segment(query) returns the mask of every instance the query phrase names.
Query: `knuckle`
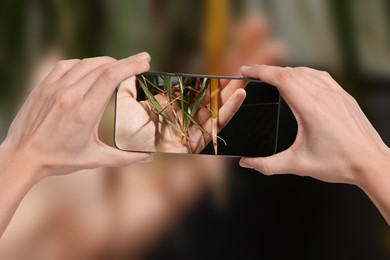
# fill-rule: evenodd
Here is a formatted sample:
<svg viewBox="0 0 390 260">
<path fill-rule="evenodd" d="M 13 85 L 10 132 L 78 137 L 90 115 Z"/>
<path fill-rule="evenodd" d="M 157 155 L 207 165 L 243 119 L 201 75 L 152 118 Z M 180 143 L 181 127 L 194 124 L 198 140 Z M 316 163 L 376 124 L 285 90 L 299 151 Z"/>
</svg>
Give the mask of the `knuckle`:
<svg viewBox="0 0 390 260">
<path fill-rule="evenodd" d="M 52 94 L 52 88 L 49 86 L 40 86 L 39 88 L 35 89 L 32 93 L 32 95 L 41 100 L 46 100 L 50 98 Z"/>
<path fill-rule="evenodd" d="M 323 70 L 319 70 L 304 66 L 300 67 L 297 67 L 296 69 L 301 72 L 304 73 L 309 73 L 313 75 L 321 78 L 325 80 L 327 80 L 332 79 L 332 78 L 329 72 Z"/>
<path fill-rule="evenodd" d="M 254 169 L 260 172 L 265 175 L 270 175 L 272 174 L 271 169 L 269 163 L 265 162 L 263 158 L 258 158 L 255 160 L 250 164 L 248 165 L 252 165 Z"/>
<path fill-rule="evenodd" d="M 90 65 L 94 63 L 98 60 L 101 60 L 105 62 L 110 62 L 117 61 L 113 58 L 108 56 L 103 56 L 99 57 L 89 58 L 84 58 L 81 62 L 86 65 Z"/>
<path fill-rule="evenodd" d="M 358 105 L 358 103 L 356 99 L 351 95 L 348 93 L 344 91 L 343 90 L 343 94 L 342 94 L 345 100 L 348 100 L 346 101 L 353 105 Z"/>
<path fill-rule="evenodd" d="M 68 107 L 70 105 L 71 101 L 71 100 L 68 95 L 64 94 L 66 95 L 61 95 L 61 96 L 57 98 L 57 102 L 60 107 Z"/>
<path fill-rule="evenodd" d="M 80 65 L 82 65 L 83 66 L 88 65 L 93 62 L 94 59 L 92 58 L 85 58 L 80 61 Z"/>
<path fill-rule="evenodd" d="M 327 72 L 319 70 L 305 66 L 303 66 L 295 68 L 303 73 L 309 73 L 314 75 L 316 74 L 321 76 L 325 76 L 325 73 Z"/>
<path fill-rule="evenodd" d="M 94 58 L 85 58 L 81 60 L 80 63 L 81 68 L 79 69 L 86 68 L 87 68 L 91 66 L 94 62 Z"/>
<path fill-rule="evenodd" d="M 54 68 L 61 71 L 68 70 L 72 65 L 74 61 L 81 61 L 77 59 L 75 60 L 63 60 L 59 61 L 56 63 Z"/>
<path fill-rule="evenodd" d="M 322 78 L 327 79 L 331 79 L 332 78 L 329 72 L 325 71 L 319 71 L 319 74 Z"/>
<path fill-rule="evenodd" d="M 298 66 L 300 67 L 296 67 L 295 69 L 303 72 L 310 72 L 314 70 L 306 66 Z"/>
<path fill-rule="evenodd" d="M 74 101 L 73 95 L 69 92 L 71 91 L 60 91 L 62 92 L 57 92 L 57 93 L 54 99 L 57 106 L 61 108 L 67 108 L 73 105 L 73 99 Z"/>
<path fill-rule="evenodd" d="M 129 60 L 130 64 L 130 68 L 133 74 L 138 73 L 140 71 L 144 71 L 149 69 L 150 68 L 150 64 L 148 62 L 142 61 L 133 60 Z"/>
<path fill-rule="evenodd" d="M 119 76 L 119 72 L 113 68 L 109 68 L 109 69 L 104 70 L 101 76 L 104 82 L 109 83 L 116 82 L 118 81 L 120 77 Z"/>
<path fill-rule="evenodd" d="M 265 175 L 272 175 L 272 173 L 271 168 L 269 164 L 263 163 L 260 168 L 259 170 Z"/>
<path fill-rule="evenodd" d="M 104 56 L 100 57 L 101 59 L 109 62 L 113 62 L 118 61 L 114 58 L 109 56 Z"/>
<path fill-rule="evenodd" d="M 294 76 L 294 71 L 295 71 L 294 69 L 290 70 L 292 69 L 287 69 L 282 71 L 281 71 L 279 75 L 278 76 L 279 81 L 283 84 L 284 83 L 285 83 L 291 80 Z"/>
<path fill-rule="evenodd" d="M 253 66 L 254 70 L 256 73 L 257 74 L 259 74 L 261 71 L 263 67 L 263 65 L 259 64 L 257 64 Z"/>
</svg>

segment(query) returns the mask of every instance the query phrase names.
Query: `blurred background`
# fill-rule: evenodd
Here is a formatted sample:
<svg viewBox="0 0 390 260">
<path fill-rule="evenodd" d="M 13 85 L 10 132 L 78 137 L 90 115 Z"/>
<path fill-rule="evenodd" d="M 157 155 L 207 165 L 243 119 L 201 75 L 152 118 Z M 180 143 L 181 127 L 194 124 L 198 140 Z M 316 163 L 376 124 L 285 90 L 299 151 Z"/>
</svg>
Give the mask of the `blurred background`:
<svg viewBox="0 0 390 260">
<path fill-rule="evenodd" d="M 260 258 L 339 259 L 390 259 L 390 234 L 388 226 L 373 204 L 361 190 L 351 185 L 329 184 L 308 178 L 289 175 L 266 177 L 253 171 L 239 168 L 237 159 L 200 156 L 156 155 L 155 162 L 118 169 L 97 169 L 45 180 L 33 189 L 22 203 L 0 243 L 0 259 L 256 259 Z M 210 38 L 217 33 L 220 40 L 217 59 L 220 73 L 226 75 L 237 75 L 240 66 L 259 63 L 295 66 L 308 66 L 329 71 L 338 82 L 355 97 L 386 143 L 390 146 L 390 122 L 388 114 L 390 110 L 390 0 L 290 0 L 221 0 L 205 1 L 153 0 L 132 1 L 116 0 L 73 1 L 67 0 L 1 0 L 0 5 L 0 138 L 4 139 L 11 122 L 26 96 L 58 60 L 106 55 L 120 59 L 140 51 L 148 51 L 152 57 L 152 70 L 173 72 L 210 73 Z M 278 150 L 284 150 L 295 140 L 296 122 L 288 107 L 282 104 Z M 101 123 L 101 138 L 111 145 L 113 136 L 113 105 L 111 101 Z"/>
</svg>

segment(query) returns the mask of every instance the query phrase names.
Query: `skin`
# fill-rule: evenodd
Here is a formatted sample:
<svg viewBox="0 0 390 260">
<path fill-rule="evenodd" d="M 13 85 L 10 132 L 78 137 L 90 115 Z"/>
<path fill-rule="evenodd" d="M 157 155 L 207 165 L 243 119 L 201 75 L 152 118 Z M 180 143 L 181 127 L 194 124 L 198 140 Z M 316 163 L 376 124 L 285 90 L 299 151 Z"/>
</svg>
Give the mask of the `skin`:
<svg viewBox="0 0 390 260">
<path fill-rule="evenodd" d="M 121 166 L 129 165 L 142 160 L 150 160 L 150 154 L 129 153 L 120 151 L 101 142 L 98 137 L 98 125 L 105 107 L 117 85 L 136 74 L 143 73 L 149 69 L 150 56 L 146 53 L 142 53 L 118 61 L 109 57 L 102 57 L 80 60 L 59 61 L 47 76 L 32 92 L 11 125 L 7 137 L 0 146 L 0 204 L 2 208 L 0 215 L 0 234 L 2 234 L 24 196 L 34 185 L 42 179 L 49 176 L 66 174 L 80 170 L 100 167 Z"/>
<path fill-rule="evenodd" d="M 310 176 L 326 182 L 354 184 L 361 188 L 371 198 L 386 220 L 390 225 L 390 150 L 384 143 L 360 108 L 356 100 L 345 91 L 337 82 L 333 80 L 329 73 L 308 68 L 286 68 L 262 65 L 251 67 L 242 67 L 241 72 L 243 76 L 260 79 L 277 87 L 282 96 L 293 111 L 298 124 L 298 130 L 295 142 L 289 149 L 269 157 L 257 158 L 242 158 L 239 164 L 243 167 L 252 168 L 267 175 L 291 173 L 303 176 Z"/>
<path fill-rule="evenodd" d="M 139 161 L 151 161 L 151 155 L 144 153 L 134 153 L 124 152 L 106 145 L 98 138 L 98 126 L 105 108 L 117 85 L 125 81 L 129 82 L 137 75 L 149 70 L 150 55 L 145 52 L 119 61 L 109 57 L 102 57 L 80 60 L 69 60 L 58 62 L 44 80 L 32 92 L 11 125 L 7 137 L 0 146 L 0 202 L 2 209 L 0 216 L 0 234 L 2 234 L 23 198 L 34 185 L 44 178 L 50 176 L 67 174 L 81 170 L 102 167 L 116 167 L 129 165 Z M 219 124 L 223 128 L 239 108 L 245 97 L 244 83 L 234 84 L 225 82 L 221 94 L 221 103 Z M 130 92 L 123 92 L 130 102 L 126 104 L 129 111 L 137 111 L 134 122 L 149 121 L 153 113 L 146 103 L 138 103 L 131 97 L 136 93 L 133 88 Z M 199 151 L 209 141 L 200 131 L 192 129 L 195 140 L 199 140 L 192 149 Z M 196 117 L 206 130 L 209 129 L 210 114 L 200 113 Z M 142 140 L 149 137 L 147 127 L 141 131 L 141 125 L 137 125 Z"/>
<path fill-rule="evenodd" d="M 149 69 L 149 54 L 143 53 L 119 61 L 106 57 L 81 60 L 60 61 L 39 86 L 31 94 L 13 122 L 5 140 L 0 146 L 0 201 L 2 208 L 0 215 L 0 235 L 3 232 L 19 204 L 28 191 L 38 182 L 45 177 L 70 173 L 83 169 L 107 166 L 125 166 L 141 160 L 151 160 L 151 155 L 123 152 L 108 146 L 99 140 L 97 130 L 100 119 L 105 107 L 115 88 L 119 83 Z M 383 142 L 354 99 L 341 88 L 327 73 L 307 68 L 283 68 L 262 65 L 242 68 L 242 75 L 246 77 L 258 78 L 276 86 L 293 111 L 298 123 L 298 132 L 295 143 L 284 152 L 266 158 L 243 158 L 239 163 L 244 167 L 253 168 L 268 175 L 274 174 L 293 173 L 303 176 L 311 176 L 322 181 L 348 183 L 356 185 L 363 189 L 373 201 L 390 224 L 390 178 L 388 172 L 390 168 L 390 150 Z M 245 93 L 239 87 L 231 93 Z M 234 106 L 229 109 L 234 112 Z"/>
<path fill-rule="evenodd" d="M 224 201 L 226 176 L 223 172 L 229 158 L 219 157 L 188 157 L 184 155 L 157 155 L 152 164 L 137 164 L 130 167 L 122 167 L 110 169 L 103 168 L 83 171 L 60 178 L 49 178 L 39 183 L 27 194 L 2 239 L 1 258 L 60 259 L 89 258 L 84 256 L 101 256 L 101 252 L 112 252 L 116 255 L 122 254 L 123 258 L 132 259 L 149 251 L 157 240 L 169 229 L 175 226 L 202 194 L 211 187 L 213 196 L 219 206 Z M 233 39 L 225 52 L 223 60 L 223 75 L 239 76 L 241 64 L 279 64 L 284 60 L 285 54 L 281 45 L 267 29 L 266 20 L 256 17 L 240 21 L 231 31 Z M 47 239 L 56 249 L 51 256 L 44 253 Z M 99 133 L 102 140 L 112 140 L 111 132 L 105 134 L 101 127 Z M 37 75 L 45 74 L 50 70 L 52 62 L 47 62 L 46 69 Z M 112 183 L 114 178 L 116 185 L 110 184 L 109 195 L 106 187 L 107 183 Z M 61 56 L 54 56 L 51 61 L 60 60 Z M 61 237 L 54 245 L 53 237 Z M 112 124 L 113 118 L 109 118 L 107 124 Z M 42 80 L 37 79 L 35 86 Z M 57 199 L 62 196 L 67 200 Z M 121 83 L 122 87 L 128 83 Z"/>
<path fill-rule="evenodd" d="M 137 151 L 161 152 L 192 153 L 198 153 L 211 141 L 211 122 L 209 106 L 210 106 L 210 99 L 208 94 L 203 99 L 201 107 L 194 117 L 194 119 L 206 132 L 206 133 L 192 123 L 189 129 L 189 140 L 185 140 L 164 120 L 156 114 L 153 106 L 149 100 L 139 102 L 136 100 L 137 92 L 135 84 L 135 77 L 121 84 L 118 93 L 118 100 L 116 114 L 116 144 L 122 149 Z M 219 109 L 218 128 L 221 129 L 227 124 L 240 107 L 245 98 L 246 94 L 243 88 L 247 85 L 247 81 L 233 80 L 221 80 L 221 85 Z M 167 96 L 157 95 L 155 97 L 163 108 L 169 103 Z M 172 119 L 174 118 L 172 108 L 170 107 L 164 110 Z M 176 115 L 181 118 L 181 110 L 175 109 Z"/>
</svg>

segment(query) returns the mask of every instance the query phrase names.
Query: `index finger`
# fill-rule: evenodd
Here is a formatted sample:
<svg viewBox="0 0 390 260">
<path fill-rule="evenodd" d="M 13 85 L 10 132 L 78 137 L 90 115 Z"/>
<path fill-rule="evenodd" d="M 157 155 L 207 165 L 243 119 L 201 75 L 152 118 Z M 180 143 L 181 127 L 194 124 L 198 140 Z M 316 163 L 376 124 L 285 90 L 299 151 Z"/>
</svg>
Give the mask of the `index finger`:
<svg viewBox="0 0 390 260">
<path fill-rule="evenodd" d="M 244 77 L 248 77 L 252 78 L 259 79 L 276 87 L 279 91 L 281 95 L 288 104 L 293 108 L 297 106 L 302 105 L 302 100 L 306 100 L 308 97 L 308 93 L 305 89 L 305 85 L 307 85 L 306 79 L 300 75 L 299 75 L 291 68 L 263 65 L 257 65 L 253 67 L 242 67 L 241 72 Z"/>
<path fill-rule="evenodd" d="M 109 99 L 117 86 L 122 82 L 132 77 L 132 76 L 146 72 L 150 67 L 149 63 L 150 57 L 147 59 L 143 59 L 135 57 L 130 57 L 113 63 L 113 65 L 105 69 L 96 80 L 88 90 L 85 95 L 86 98 L 94 102 L 98 101 L 104 102 Z"/>
<path fill-rule="evenodd" d="M 257 66 L 249 67 L 245 66 L 241 67 L 241 74 L 245 77 L 247 77 L 256 79 L 260 79 L 263 81 L 275 86 L 276 87 L 281 91 L 285 88 L 284 84 L 285 80 L 288 76 L 289 75 L 288 68 L 274 66 L 262 65 L 255 65 Z"/>
</svg>

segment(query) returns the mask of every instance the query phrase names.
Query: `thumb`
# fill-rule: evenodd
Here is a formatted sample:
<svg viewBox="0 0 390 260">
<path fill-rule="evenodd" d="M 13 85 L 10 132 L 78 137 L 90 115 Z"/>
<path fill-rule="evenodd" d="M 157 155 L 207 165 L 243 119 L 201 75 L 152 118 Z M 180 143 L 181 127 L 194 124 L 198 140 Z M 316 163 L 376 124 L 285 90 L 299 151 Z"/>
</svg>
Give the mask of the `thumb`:
<svg viewBox="0 0 390 260">
<path fill-rule="evenodd" d="M 295 162 L 293 154 L 290 150 L 287 150 L 268 157 L 248 158 L 242 158 L 240 161 L 240 166 L 246 168 L 252 168 L 266 175 L 279 174 L 288 173 L 292 173 L 293 169 L 293 166 Z"/>
<path fill-rule="evenodd" d="M 126 166 L 139 162 L 149 162 L 153 160 L 153 158 L 151 154 L 147 153 L 137 153 L 122 151 L 112 147 L 107 146 L 100 154 L 100 162 L 101 166 L 106 167 L 119 167 Z"/>
</svg>

